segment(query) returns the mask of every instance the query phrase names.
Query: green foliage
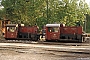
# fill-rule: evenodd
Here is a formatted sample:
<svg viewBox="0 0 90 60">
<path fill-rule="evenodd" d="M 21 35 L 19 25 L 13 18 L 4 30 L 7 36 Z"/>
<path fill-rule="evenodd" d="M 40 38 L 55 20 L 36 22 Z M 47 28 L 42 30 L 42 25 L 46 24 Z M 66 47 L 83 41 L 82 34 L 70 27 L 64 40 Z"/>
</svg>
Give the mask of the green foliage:
<svg viewBox="0 0 90 60">
<path fill-rule="evenodd" d="M 67 25 L 68 26 L 72 26 L 77 24 L 74 22 L 80 21 L 80 22 L 83 26 L 83 22 L 85 19 L 85 14 L 88 14 L 89 13 L 89 9 L 87 4 L 86 4 L 84 0 L 2 0 L 2 4 L 4 7 L 4 12 L 6 13 L 4 13 L 6 17 L 7 18 L 17 23 L 23 23 L 27 25 L 32 25 L 36 24 L 40 27 L 48 23 L 63 23 Z"/>
</svg>

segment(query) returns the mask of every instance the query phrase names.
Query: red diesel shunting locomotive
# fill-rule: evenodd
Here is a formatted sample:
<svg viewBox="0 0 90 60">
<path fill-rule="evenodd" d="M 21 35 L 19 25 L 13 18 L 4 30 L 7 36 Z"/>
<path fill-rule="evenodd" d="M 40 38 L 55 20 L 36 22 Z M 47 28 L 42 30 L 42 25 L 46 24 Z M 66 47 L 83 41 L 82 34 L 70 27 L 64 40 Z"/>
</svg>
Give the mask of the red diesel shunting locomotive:
<svg viewBox="0 0 90 60">
<path fill-rule="evenodd" d="M 85 40 L 86 34 L 83 33 L 83 29 L 82 26 L 65 26 L 62 24 L 46 24 L 45 29 L 44 27 L 45 33 L 45 40 L 48 41 L 55 41 L 53 40 L 57 41 L 55 40 L 60 41 L 65 41 L 63 40 L 69 41 L 67 40 L 72 41 L 85 42 L 86 38 Z M 40 35 L 41 35 L 38 31 L 38 29 L 39 31 L 38 26 L 24 26 L 24 24 L 7 24 L 5 28 L 5 39 L 27 39 L 36 41 L 40 39 Z"/>
<path fill-rule="evenodd" d="M 5 30 L 6 28 L 5 35 L 5 39 L 27 39 L 36 41 L 39 40 L 39 36 L 40 36 L 38 32 L 38 26 L 24 26 L 24 24 L 7 24 Z"/>
<path fill-rule="evenodd" d="M 46 24 L 46 32 L 45 39 L 48 41 L 58 40 L 57 41 L 61 40 L 65 41 L 64 40 L 74 41 L 83 42 L 85 41 L 84 37 L 87 35 L 83 34 L 83 31 L 82 26 L 71 26 L 73 27 L 69 26 L 65 26 L 62 24 Z"/>
</svg>

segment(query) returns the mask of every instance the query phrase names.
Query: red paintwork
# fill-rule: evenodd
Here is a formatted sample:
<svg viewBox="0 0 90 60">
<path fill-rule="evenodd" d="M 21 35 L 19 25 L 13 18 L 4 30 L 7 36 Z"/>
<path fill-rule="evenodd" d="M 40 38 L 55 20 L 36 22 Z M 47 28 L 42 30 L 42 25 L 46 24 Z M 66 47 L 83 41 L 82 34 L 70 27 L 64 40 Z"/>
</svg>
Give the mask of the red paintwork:
<svg viewBox="0 0 90 60">
<path fill-rule="evenodd" d="M 51 33 L 50 34 L 50 38 L 53 40 L 58 40 L 60 36 L 59 32 L 57 33 L 58 32 L 53 32 Z"/>
<path fill-rule="evenodd" d="M 76 27 L 75 26 L 71 27 L 60 27 L 60 30 L 61 34 L 82 34 L 82 27 L 80 26 Z"/>
<path fill-rule="evenodd" d="M 7 30 L 6 29 L 5 38 L 17 38 L 17 29 L 15 32 L 11 32 Z"/>
<path fill-rule="evenodd" d="M 37 27 L 37 26 L 30 27 L 22 26 L 24 27 L 19 27 L 20 31 L 20 32 L 27 33 L 37 33 L 38 28 Z"/>
<path fill-rule="evenodd" d="M 18 26 L 16 30 L 14 32 L 10 32 L 8 28 L 7 30 L 7 27 L 12 27 L 12 26 L 12 25 L 8 26 L 6 26 L 5 29 L 6 29 L 5 32 L 5 38 L 11 38 L 9 39 L 14 38 L 14 39 L 18 38 L 19 33 L 24 33 L 25 34 L 29 33 L 34 34 L 38 34 L 38 27 L 36 26 Z M 14 27 L 15 27 L 17 26 L 13 26 L 13 28 Z M 24 36 L 23 34 L 22 36 Z"/>
<path fill-rule="evenodd" d="M 49 32 L 47 26 L 46 29 L 45 39 L 50 40 L 58 40 L 60 36 L 60 30 L 57 32 Z"/>
<path fill-rule="evenodd" d="M 59 31 L 58 32 L 50 32 L 48 31 L 48 27 L 46 27 L 46 35 L 45 35 L 45 38 L 46 40 L 60 40 L 60 36 L 61 34 L 64 35 L 66 37 L 66 36 L 71 36 L 72 35 L 74 37 L 75 36 L 76 39 L 76 36 L 78 36 L 78 35 L 82 35 L 82 27 L 81 26 L 73 26 L 73 27 L 69 27 L 69 26 L 61 26 L 59 27 Z M 75 36 L 75 35 L 77 35 Z"/>
</svg>

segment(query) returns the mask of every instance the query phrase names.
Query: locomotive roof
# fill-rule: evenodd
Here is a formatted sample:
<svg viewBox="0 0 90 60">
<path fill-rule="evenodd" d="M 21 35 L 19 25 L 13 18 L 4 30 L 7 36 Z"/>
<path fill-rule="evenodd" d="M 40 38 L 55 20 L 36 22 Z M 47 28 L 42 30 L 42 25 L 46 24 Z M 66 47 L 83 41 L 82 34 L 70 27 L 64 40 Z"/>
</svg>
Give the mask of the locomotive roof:
<svg viewBox="0 0 90 60">
<path fill-rule="evenodd" d="M 60 24 L 46 24 L 46 27 L 60 27 Z"/>
<path fill-rule="evenodd" d="M 14 27 L 18 24 L 6 24 L 7 27 Z"/>
</svg>

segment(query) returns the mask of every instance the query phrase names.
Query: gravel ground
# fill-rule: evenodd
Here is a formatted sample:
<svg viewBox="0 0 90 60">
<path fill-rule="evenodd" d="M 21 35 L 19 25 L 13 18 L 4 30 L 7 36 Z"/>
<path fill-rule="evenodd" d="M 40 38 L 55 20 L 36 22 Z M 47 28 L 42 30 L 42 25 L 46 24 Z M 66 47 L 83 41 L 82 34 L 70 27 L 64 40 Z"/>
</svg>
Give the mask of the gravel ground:
<svg viewBox="0 0 90 60">
<path fill-rule="evenodd" d="M 88 49 L 88 52 L 89 53 L 82 53 L 83 52 L 78 53 L 79 49 L 80 51 L 84 51 L 82 50 L 84 49 L 80 50 L 82 47 L 84 48 L 88 48 L 90 47 L 90 46 L 81 46 L 78 47 L 74 46 L 76 47 L 72 46 L 59 46 L 60 47 L 59 49 L 58 46 L 58 45 L 53 46 L 55 45 L 49 45 L 51 46 L 47 45 L 43 45 L 39 44 L 41 45 L 37 44 L 23 44 L 19 43 L 21 44 L 17 43 L 19 44 L 15 43 L 16 44 L 10 43 L 11 44 L 5 43 L 7 44 L 3 43 L 1 44 L 0 45 L 0 60 L 90 60 L 90 52 L 89 54 L 90 50 Z M 79 48 L 75 50 L 74 49 L 73 52 L 71 52 L 72 50 L 70 52 L 70 48 Z M 67 50 L 64 50 L 64 48 L 61 49 L 61 47 L 67 47 L 69 47 L 65 49 Z M 43 47 L 38 47 L 38 46 L 42 46 Z M 45 46 L 48 46 L 48 47 L 45 48 Z M 58 47 L 56 48 L 55 48 L 53 47 Z M 85 52 L 87 51 L 87 49 L 86 50 Z"/>
</svg>

